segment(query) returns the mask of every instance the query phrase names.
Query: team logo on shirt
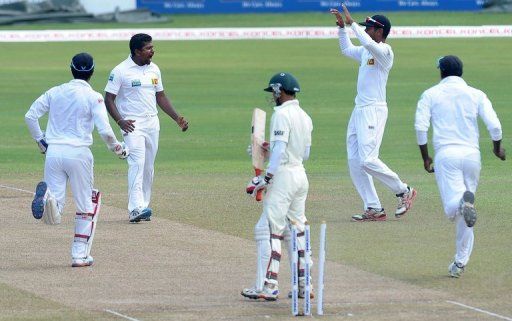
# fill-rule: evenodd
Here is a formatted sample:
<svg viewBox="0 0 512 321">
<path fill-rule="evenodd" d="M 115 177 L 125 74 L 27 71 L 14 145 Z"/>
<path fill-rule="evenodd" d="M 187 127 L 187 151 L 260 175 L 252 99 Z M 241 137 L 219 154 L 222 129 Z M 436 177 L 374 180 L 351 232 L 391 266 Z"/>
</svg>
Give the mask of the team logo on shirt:
<svg viewBox="0 0 512 321">
<path fill-rule="evenodd" d="M 274 133 L 275 136 L 280 136 L 284 135 L 284 131 L 280 130 L 275 130 Z"/>
<path fill-rule="evenodd" d="M 142 86 L 141 85 L 141 81 L 138 79 L 132 80 L 132 84 L 131 82 L 132 87 Z"/>
<path fill-rule="evenodd" d="M 97 98 L 99 99 L 97 100 L 99 104 L 103 103 L 105 101 L 101 98 Z"/>
<path fill-rule="evenodd" d="M 374 65 L 375 63 L 375 62 L 374 58 L 370 58 L 369 60 L 368 58 L 367 65 Z"/>
<path fill-rule="evenodd" d="M 114 74 L 112 74 L 114 73 L 110 74 L 109 79 L 107 80 L 112 81 L 114 80 Z"/>
<path fill-rule="evenodd" d="M 158 78 L 152 78 L 151 81 L 153 85 L 158 85 Z"/>
</svg>

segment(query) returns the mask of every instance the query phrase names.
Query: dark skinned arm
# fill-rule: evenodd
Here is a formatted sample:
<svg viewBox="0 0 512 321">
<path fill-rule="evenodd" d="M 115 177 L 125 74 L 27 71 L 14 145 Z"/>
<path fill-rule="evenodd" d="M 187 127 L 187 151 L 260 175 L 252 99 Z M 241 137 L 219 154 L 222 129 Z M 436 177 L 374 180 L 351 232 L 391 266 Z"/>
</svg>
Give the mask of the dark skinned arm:
<svg viewBox="0 0 512 321">
<path fill-rule="evenodd" d="M 156 99 L 157 103 L 163 111 L 173 119 L 182 130 L 182 131 L 186 131 L 188 128 L 188 121 L 182 116 L 180 116 L 172 105 L 170 101 L 167 96 L 166 96 L 164 91 L 161 91 L 156 93 Z"/>
<path fill-rule="evenodd" d="M 426 144 L 422 145 L 419 145 L 419 147 L 423 161 L 424 165 L 424 169 L 429 173 L 433 173 L 434 171 L 434 169 L 432 165 L 433 162 L 431 157 L 429 156 L 428 149 L 428 145 Z"/>
<path fill-rule="evenodd" d="M 119 126 L 122 130 L 128 133 L 133 131 L 135 129 L 135 125 L 134 124 L 135 120 L 123 119 L 119 112 L 115 103 L 115 101 L 116 95 L 108 92 L 106 92 L 105 97 L 105 103 L 107 110 L 110 115 Z"/>
</svg>

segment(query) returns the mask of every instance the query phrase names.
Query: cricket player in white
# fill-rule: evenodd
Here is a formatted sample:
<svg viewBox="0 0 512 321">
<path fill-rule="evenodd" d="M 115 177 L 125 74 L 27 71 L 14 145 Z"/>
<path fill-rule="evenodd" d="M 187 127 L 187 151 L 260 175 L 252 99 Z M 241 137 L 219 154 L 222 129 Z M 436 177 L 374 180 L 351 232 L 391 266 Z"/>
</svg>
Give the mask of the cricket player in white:
<svg viewBox="0 0 512 321">
<path fill-rule="evenodd" d="M 385 42 L 391 27 L 389 20 L 384 16 L 380 15 L 369 17 L 360 25 L 367 26 L 364 30 L 358 23 L 354 23 L 347 8 L 343 4 L 345 23 L 338 9 L 331 9 L 331 13 L 335 15 L 339 29 L 339 43 L 342 54 L 355 60 L 360 64 L 355 102 L 355 106 L 348 125 L 347 136 L 347 148 L 349 169 L 352 181 L 364 203 L 364 213 L 352 216 L 352 221 L 386 221 L 386 215 L 375 189 L 373 178 L 378 179 L 396 194 L 398 201 L 395 217 L 400 218 L 410 209 L 416 196 L 416 191 L 401 181 L 397 174 L 379 159 L 379 150 L 381 145 L 388 113 L 386 98 L 386 85 L 389 73 L 393 64 L 394 55 L 390 46 Z M 360 42 L 362 46 L 353 46 L 346 30 L 345 25 L 350 27 Z"/>
<path fill-rule="evenodd" d="M 123 132 L 124 139 L 130 151 L 128 175 L 128 209 L 130 222 L 149 221 L 152 214 L 151 208 L 149 208 L 154 174 L 154 164 L 158 148 L 159 133 L 160 127 L 158 116 L 157 104 L 174 120 L 183 131 L 188 130 L 188 122 L 178 114 L 165 94 L 159 67 L 151 61 L 154 54 L 154 49 L 151 36 L 144 34 L 136 34 L 131 39 L 129 44 L 131 53 L 129 57 L 114 68 L 111 73 L 105 89 L 106 93 L 105 98 L 107 109 L 111 116 L 120 127 Z"/>
<path fill-rule="evenodd" d="M 281 242 L 290 223 L 293 222 L 298 227 L 298 251 L 303 253 L 305 248 L 304 227 L 307 220 L 305 214 L 305 206 L 309 185 L 303 164 L 303 161 L 308 159 L 311 145 L 312 120 L 301 108 L 295 96 L 300 90 L 298 82 L 290 73 L 278 73 L 271 78 L 268 87 L 264 90 L 272 93 L 276 106 L 270 122 L 270 154 L 268 166 L 264 177 L 254 177 L 247 189 L 247 193 L 254 195 L 261 189 L 267 190 L 263 203 L 263 219 L 267 219 L 269 223 L 269 239 L 271 250 L 270 261 L 268 265 L 264 287 L 257 297 L 274 302 L 278 297 L 278 277 L 281 255 Z M 304 287 L 305 283 L 304 274 L 304 255 L 299 255 L 299 291 L 304 297 Z"/>
<path fill-rule="evenodd" d="M 502 131 L 500 122 L 486 94 L 479 90 L 468 86 L 462 78 L 463 68 L 462 60 L 455 56 L 444 56 L 438 62 L 442 80 L 439 84 L 425 91 L 422 95 L 417 105 L 415 124 L 418 142 L 426 171 L 432 173 L 434 170 L 427 146 L 427 134 L 431 122 L 433 126 L 433 140 L 435 155 L 435 174 L 446 217 L 456 224 L 456 249 L 454 260 L 448 267 L 450 276 L 458 278 L 463 273 L 472 252 L 474 241 L 473 227 L 477 218 L 474 204 L 476 191 L 479 179 L 481 166 L 479 143 L 478 116 L 482 119 L 485 124 L 493 142 L 493 152 L 499 159 L 505 160 L 505 150 L 501 147 Z"/>
<path fill-rule="evenodd" d="M 92 132 L 95 126 L 110 150 L 123 159 L 127 157 L 129 151 L 116 138 L 109 123 L 103 97 L 91 88 L 89 81 L 94 71 L 94 60 L 88 53 L 81 53 L 74 56 L 71 63 L 71 71 L 75 79 L 67 83 L 52 88 L 38 98 L 32 105 L 26 114 L 25 119 L 32 137 L 38 144 L 42 153 L 46 154 L 44 174 L 44 180 L 38 184 L 32 206 L 32 212 L 34 217 L 52 225 L 59 224 L 65 203 L 66 185 L 69 179 L 77 209 L 75 220 L 75 236 L 71 251 L 73 268 L 93 265 L 93 259 L 90 253 L 101 203 L 101 193 L 93 188 L 93 155 L 88 147 L 93 143 Z M 39 118 L 49 113 L 46 134 L 40 129 Z"/>
</svg>

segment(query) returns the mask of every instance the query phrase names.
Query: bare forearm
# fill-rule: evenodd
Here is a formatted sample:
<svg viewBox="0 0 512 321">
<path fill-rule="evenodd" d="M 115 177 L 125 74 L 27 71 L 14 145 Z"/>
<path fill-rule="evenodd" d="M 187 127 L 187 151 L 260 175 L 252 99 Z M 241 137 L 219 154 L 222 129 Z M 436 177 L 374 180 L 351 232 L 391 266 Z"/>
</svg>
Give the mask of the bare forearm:
<svg viewBox="0 0 512 321">
<path fill-rule="evenodd" d="M 117 124 L 121 119 L 122 121 L 122 117 L 119 112 L 115 103 L 115 96 L 109 93 L 106 93 L 105 99 L 105 103 L 107 110 L 109 114 L 114 120 Z"/>
<path fill-rule="evenodd" d="M 157 96 L 157 103 L 164 112 L 168 115 L 174 120 L 175 120 L 176 122 L 179 117 L 179 115 L 172 105 L 169 99 L 165 96 Z"/>
</svg>

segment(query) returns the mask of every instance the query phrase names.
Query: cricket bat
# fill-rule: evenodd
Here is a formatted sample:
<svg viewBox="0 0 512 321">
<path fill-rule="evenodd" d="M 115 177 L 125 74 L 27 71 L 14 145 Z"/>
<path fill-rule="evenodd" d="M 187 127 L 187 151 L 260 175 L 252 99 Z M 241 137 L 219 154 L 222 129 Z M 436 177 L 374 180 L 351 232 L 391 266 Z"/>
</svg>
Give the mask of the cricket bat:
<svg viewBox="0 0 512 321">
<path fill-rule="evenodd" d="M 265 141 L 265 132 L 266 116 L 266 112 L 256 107 L 253 112 L 252 119 L 251 135 L 252 157 L 252 163 L 256 176 L 260 176 L 264 168 L 265 154 L 262 146 Z M 263 190 L 258 190 L 256 197 L 256 201 L 261 201 L 263 197 Z"/>
</svg>

